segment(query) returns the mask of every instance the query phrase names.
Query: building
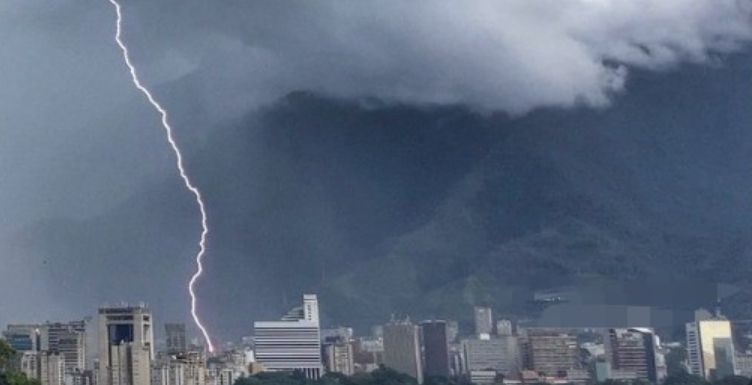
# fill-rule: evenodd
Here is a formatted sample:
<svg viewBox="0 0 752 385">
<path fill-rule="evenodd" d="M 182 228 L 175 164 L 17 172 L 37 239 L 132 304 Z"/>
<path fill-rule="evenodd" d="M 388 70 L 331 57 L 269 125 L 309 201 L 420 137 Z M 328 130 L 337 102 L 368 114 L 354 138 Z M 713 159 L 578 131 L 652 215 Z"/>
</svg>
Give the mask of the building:
<svg viewBox="0 0 752 385">
<path fill-rule="evenodd" d="M 22 369 L 29 378 L 34 378 L 45 384 L 56 385 L 58 381 L 69 383 L 73 382 L 72 375 L 85 371 L 86 344 L 85 321 L 75 321 L 68 323 L 21 324 L 9 325 L 3 335 L 16 350 L 23 353 L 19 359 Z M 64 367 L 60 370 L 57 365 L 62 362 Z M 65 378 L 72 378 L 66 382 Z"/>
<path fill-rule="evenodd" d="M 39 351 L 19 351 L 17 358 L 18 370 L 22 372 L 29 378 L 38 379 L 39 373 L 39 361 L 38 359 L 39 355 Z"/>
<path fill-rule="evenodd" d="M 327 372 L 332 373 L 340 373 L 349 376 L 355 374 L 354 365 L 354 349 L 352 341 L 350 339 L 343 336 L 334 336 L 325 338 L 323 345 L 323 356 Z"/>
<path fill-rule="evenodd" d="M 513 334 L 513 326 L 511 320 L 501 319 L 497 321 L 496 328 L 496 334 L 499 336 L 512 336 Z"/>
<path fill-rule="evenodd" d="M 383 362 L 385 366 L 395 370 L 409 375 L 415 378 L 419 384 L 423 384 L 423 370 L 421 356 L 421 350 L 419 330 L 417 326 L 413 324 L 408 320 L 403 321 L 392 321 L 384 326 L 384 349 Z"/>
<path fill-rule="evenodd" d="M 462 349 L 465 362 L 463 366 L 465 371 L 470 377 L 472 382 L 477 383 L 483 383 L 491 378 L 495 378 L 499 375 L 503 376 L 507 376 L 511 373 L 517 371 L 519 367 L 518 358 L 518 350 L 517 339 L 512 336 L 504 336 L 506 337 L 492 338 L 468 339 L 462 341 Z M 494 372 L 493 376 L 489 373 Z"/>
<path fill-rule="evenodd" d="M 656 338 L 652 329 L 605 329 L 603 332 L 604 350 L 606 358 L 612 377 L 607 377 L 615 380 L 618 375 L 618 379 L 641 380 L 657 383 L 659 379 L 657 367 L 656 352 Z"/>
<path fill-rule="evenodd" d="M 350 341 L 354 338 L 354 329 L 347 327 L 337 327 L 339 328 L 325 329 L 321 329 L 321 334 L 322 342 L 330 338 L 341 338 L 345 340 Z"/>
<path fill-rule="evenodd" d="M 19 356 L 18 360 L 19 370 L 25 374 L 28 378 L 39 380 L 42 385 L 64 385 L 65 373 L 65 365 L 63 357 L 58 352 L 40 351 L 24 351 Z"/>
<path fill-rule="evenodd" d="M 358 338 L 353 341 L 354 353 L 354 369 L 356 373 L 368 373 L 378 368 L 383 362 L 383 355 L 384 349 L 383 342 L 383 338 Z"/>
<path fill-rule="evenodd" d="M 448 321 L 447 324 L 447 339 L 449 343 L 455 343 L 459 334 L 459 323 L 456 321 Z"/>
<path fill-rule="evenodd" d="M 694 322 L 686 324 L 687 347 L 689 367 L 691 373 L 702 377 L 708 380 L 715 380 L 735 374 L 735 353 L 730 322 L 718 314 L 714 316 L 705 311 L 697 311 Z"/>
<path fill-rule="evenodd" d="M 231 350 L 209 359 L 207 364 L 208 376 L 208 385 L 233 385 L 235 381 L 250 374 L 250 369 L 248 365 L 253 358 L 251 354 L 246 354 L 246 351 L 236 350 Z"/>
<path fill-rule="evenodd" d="M 188 350 L 186 334 L 186 325 L 183 323 L 167 323 L 164 325 L 165 329 L 165 346 L 167 354 L 180 354 L 187 353 Z"/>
<path fill-rule="evenodd" d="M 161 354 L 151 363 L 151 385 L 205 385 L 206 381 L 206 361 L 202 352 L 188 352 L 173 355 L 169 354 Z"/>
<path fill-rule="evenodd" d="M 450 374 L 449 369 L 449 359 L 447 327 L 447 323 L 443 321 L 430 320 L 432 321 L 425 321 L 420 324 L 423 346 L 424 368 L 424 372 L 426 376 L 435 376 L 448 378 Z"/>
<path fill-rule="evenodd" d="M 5 331 L 2 332 L 3 336 L 13 349 L 19 352 L 36 351 L 41 351 L 41 338 L 40 325 L 36 324 L 10 324 Z"/>
<path fill-rule="evenodd" d="M 493 320 L 492 309 L 488 307 L 474 307 L 475 332 L 476 336 L 480 336 L 485 334 L 489 335 L 493 334 Z"/>
<path fill-rule="evenodd" d="M 46 351 L 38 353 L 38 375 L 36 378 L 40 381 L 42 385 L 64 385 L 65 361 L 63 356 L 59 353 L 55 352 Z"/>
<path fill-rule="evenodd" d="M 68 374 L 83 372 L 86 368 L 86 358 L 88 353 L 87 346 L 87 320 L 81 320 L 64 323 L 57 322 L 53 323 L 48 322 L 40 326 L 41 348 L 44 351 L 58 352 L 63 355 L 65 364 L 65 373 Z"/>
<path fill-rule="evenodd" d="M 279 321 L 260 321 L 254 323 L 254 335 L 255 359 L 269 371 L 302 371 L 307 377 L 316 379 L 321 376 L 323 369 L 320 342 L 320 331 L 317 295 L 305 294 L 303 306 L 291 310 Z"/>
<path fill-rule="evenodd" d="M 99 309 L 98 331 L 99 351 L 99 364 L 98 385 L 150 385 L 151 380 L 150 365 L 154 355 L 152 320 L 150 310 L 143 304 L 134 305 L 130 304 L 124 304 L 120 306 L 104 306 Z"/>
<path fill-rule="evenodd" d="M 544 377 L 569 377 L 571 372 L 579 372 L 581 368 L 579 356 L 579 348 L 577 342 L 577 330 L 573 329 L 539 328 L 525 328 L 520 331 L 520 336 L 522 349 L 523 365 L 525 369 L 535 372 Z"/>
</svg>

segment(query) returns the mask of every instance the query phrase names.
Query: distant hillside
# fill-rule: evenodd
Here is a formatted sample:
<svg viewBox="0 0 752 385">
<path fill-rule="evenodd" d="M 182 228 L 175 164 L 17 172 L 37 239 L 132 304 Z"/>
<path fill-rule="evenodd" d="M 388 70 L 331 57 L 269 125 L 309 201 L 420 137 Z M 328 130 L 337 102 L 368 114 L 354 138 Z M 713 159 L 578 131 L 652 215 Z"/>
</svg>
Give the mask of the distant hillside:
<svg viewBox="0 0 752 385">
<path fill-rule="evenodd" d="M 731 302 L 751 317 L 750 297 L 752 198 L 752 69 L 749 56 L 730 58 L 718 69 L 689 67 L 667 74 L 633 74 L 628 91 L 606 110 L 539 111 L 515 120 L 504 116 L 480 117 L 462 108 L 412 108 L 401 106 L 359 106 L 299 92 L 239 122 L 230 122 L 190 149 L 189 166 L 208 200 L 212 225 L 206 277 L 199 288 L 208 325 L 230 337 L 249 333 L 254 318 L 276 316 L 305 291 L 320 292 L 325 319 L 333 323 L 365 326 L 384 321 L 392 312 L 416 316 L 467 317 L 473 304 L 486 303 L 508 312 L 524 312 L 523 292 L 563 284 L 580 277 L 630 278 L 663 275 L 704 278 L 745 287 Z M 23 249 L 41 255 L 53 253 L 85 266 L 104 256 L 128 262 L 125 272 L 140 281 L 164 281 L 159 294 L 149 285 L 138 289 L 135 295 L 176 310 L 183 307 L 182 279 L 190 272 L 191 237 L 197 236 L 194 207 L 173 179 L 144 190 L 116 211 L 84 224 L 49 223 L 30 230 Z M 101 280 L 69 288 L 68 298 L 96 297 L 85 288 L 102 288 L 98 296 L 134 295 L 119 276 L 105 280 L 83 274 L 81 281 Z M 131 237 L 109 248 L 118 229 L 129 229 Z M 177 92 L 170 92 L 170 103 L 180 103 Z M 155 264 L 150 271 L 138 270 L 145 263 Z M 147 198 L 172 194 L 176 199 Z M 137 253 L 128 244 L 137 238 Z"/>
</svg>

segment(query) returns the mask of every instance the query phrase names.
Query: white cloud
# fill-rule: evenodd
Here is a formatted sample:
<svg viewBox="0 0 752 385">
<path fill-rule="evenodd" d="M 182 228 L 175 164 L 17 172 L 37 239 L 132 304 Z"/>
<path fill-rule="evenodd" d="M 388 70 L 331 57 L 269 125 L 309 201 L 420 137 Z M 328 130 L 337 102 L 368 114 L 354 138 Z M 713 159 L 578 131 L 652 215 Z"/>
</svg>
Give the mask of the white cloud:
<svg viewBox="0 0 752 385">
<path fill-rule="evenodd" d="M 255 3 L 234 3 L 211 18 L 191 38 L 191 49 L 201 53 L 205 64 L 217 65 L 216 60 L 236 63 L 222 66 L 222 75 L 209 77 L 217 89 L 231 91 L 233 100 L 246 100 L 253 104 L 269 102 L 288 92 L 303 89 L 348 99 L 375 97 L 387 101 L 414 104 L 466 104 L 482 110 L 501 110 L 515 114 L 546 106 L 569 107 L 577 105 L 607 106 L 613 94 L 622 91 L 630 66 L 663 71 L 684 62 L 708 62 L 715 54 L 733 51 L 747 44 L 752 36 L 752 8 L 748 0 L 434 0 L 356 2 L 337 0 L 321 0 L 311 3 L 290 2 L 287 8 Z M 225 42 L 218 45 L 216 35 L 206 39 L 207 28 L 222 36 Z M 212 50 L 196 50 L 197 46 L 212 46 Z M 261 57 L 264 63 L 254 64 Z"/>
</svg>

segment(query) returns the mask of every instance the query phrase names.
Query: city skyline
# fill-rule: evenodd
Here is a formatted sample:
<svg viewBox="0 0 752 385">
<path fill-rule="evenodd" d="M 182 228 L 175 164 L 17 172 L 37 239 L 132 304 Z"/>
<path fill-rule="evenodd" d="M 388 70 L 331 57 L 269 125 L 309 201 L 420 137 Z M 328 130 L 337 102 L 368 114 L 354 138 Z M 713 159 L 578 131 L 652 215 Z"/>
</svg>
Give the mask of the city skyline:
<svg viewBox="0 0 752 385">
<path fill-rule="evenodd" d="M 477 385 L 506 383 L 515 384 L 536 382 L 585 384 L 589 381 L 638 380 L 657 384 L 677 369 L 677 362 L 668 363 L 666 355 L 678 349 L 687 351 L 687 360 L 679 366 L 700 377 L 715 381 L 732 375 L 752 376 L 752 335 L 749 328 L 752 320 L 728 320 L 716 309 L 714 313 L 699 308 L 694 314 L 694 321 L 686 324 L 686 340 L 673 340 L 671 331 L 656 332 L 653 328 L 540 327 L 522 320 L 512 321 L 500 316 L 490 317 L 499 326 L 488 334 L 486 316 L 502 309 L 472 308 L 473 317 L 482 320 L 480 334 L 477 321 L 450 335 L 447 326 L 453 322 L 433 319 L 413 323 L 408 319 L 384 319 L 381 327 L 363 335 L 346 326 L 321 325 L 318 313 L 319 302 L 316 294 L 304 294 L 300 303 L 274 321 L 256 321 L 253 326 L 253 337 L 233 345 L 218 345 L 218 351 L 210 351 L 204 346 L 187 343 L 185 324 L 157 321 L 145 303 L 109 305 L 99 308 L 97 319 L 7 325 L 1 337 L 19 352 L 18 367 L 30 377 L 39 379 L 43 385 L 234 385 L 235 381 L 263 372 L 291 372 L 299 370 L 308 378 L 316 380 L 328 373 L 340 373 L 347 376 L 372 372 L 381 365 L 413 377 L 418 384 L 435 377 L 466 379 Z M 158 324 L 164 327 L 165 340 L 159 343 L 153 336 Z M 90 343 L 92 335 L 99 343 Z"/>
</svg>

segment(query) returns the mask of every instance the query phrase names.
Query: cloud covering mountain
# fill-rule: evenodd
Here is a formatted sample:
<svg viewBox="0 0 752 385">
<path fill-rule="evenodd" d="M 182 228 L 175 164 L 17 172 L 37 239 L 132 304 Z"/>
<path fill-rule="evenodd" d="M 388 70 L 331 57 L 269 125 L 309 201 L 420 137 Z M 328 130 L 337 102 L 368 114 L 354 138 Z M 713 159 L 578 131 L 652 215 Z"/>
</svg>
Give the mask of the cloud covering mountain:
<svg viewBox="0 0 752 385">
<path fill-rule="evenodd" d="M 200 289 L 209 325 L 231 336 L 242 334 L 255 316 L 273 316 L 300 290 L 315 290 L 343 307 L 325 309 L 330 319 L 346 322 L 345 308 L 370 323 L 385 311 L 411 309 L 422 314 L 450 313 L 492 297 L 506 307 L 519 284 L 585 275 L 634 276 L 673 272 L 689 277 L 707 276 L 737 282 L 748 268 L 749 237 L 750 91 L 749 42 L 752 37 L 752 2 L 744 0 L 589 1 L 383 1 L 371 3 L 340 1 L 133 1 L 124 1 L 125 35 L 142 76 L 169 108 L 190 168 L 209 201 L 212 226 L 207 276 Z M 115 14 L 106 2 L 68 0 L 52 3 L 14 0 L 0 3 L 0 213 L 0 322 L 56 315 L 73 318 L 106 300 L 145 299 L 162 310 L 161 319 L 186 319 L 185 278 L 191 274 L 198 223 L 194 205 L 178 180 L 156 115 L 131 85 L 113 39 Z"/>
</svg>

